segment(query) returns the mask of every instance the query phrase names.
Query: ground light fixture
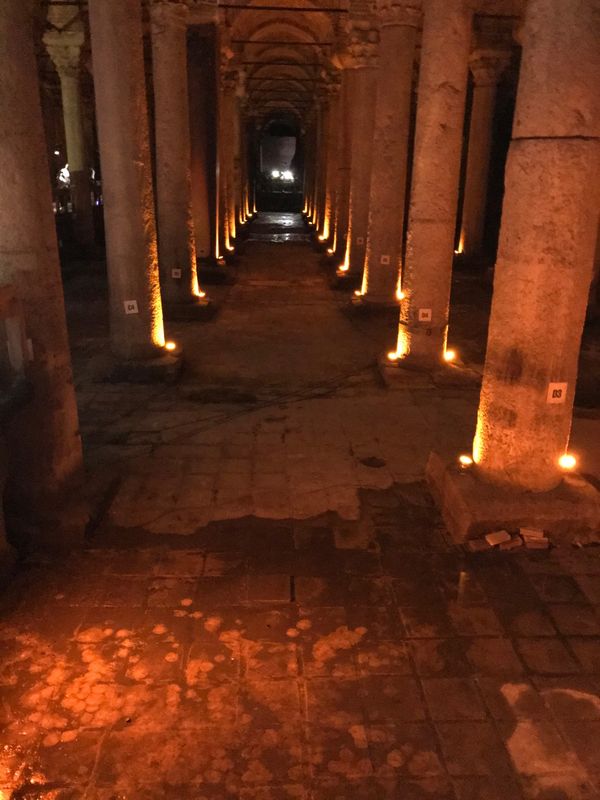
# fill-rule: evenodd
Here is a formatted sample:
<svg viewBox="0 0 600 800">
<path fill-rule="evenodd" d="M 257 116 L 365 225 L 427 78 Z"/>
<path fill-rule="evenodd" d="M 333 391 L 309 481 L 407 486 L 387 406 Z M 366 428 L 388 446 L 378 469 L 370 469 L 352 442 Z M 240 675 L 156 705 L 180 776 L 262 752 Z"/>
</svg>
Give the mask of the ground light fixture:
<svg viewBox="0 0 600 800">
<path fill-rule="evenodd" d="M 577 465 L 577 460 L 575 456 L 569 453 L 565 453 L 559 458 L 558 463 L 561 469 L 566 471 L 570 471 L 574 470 Z"/>
<path fill-rule="evenodd" d="M 165 344 L 165 349 L 168 351 L 175 351 L 177 346 L 175 342 L 171 341 L 167 341 Z"/>
<path fill-rule="evenodd" d="M 461 469 L 467 469 L 472 466 L 474 462 L 472 456 L 465 454 L 461 454 L 458 459 Z"/>
<path fill-rule="evenodd" d="M 449 363 L 455 361 L 457 355 L 455 350 L 449 349 L 444 352 L 444 356 L 443 357 L 445 361 Z"/>
</svg>

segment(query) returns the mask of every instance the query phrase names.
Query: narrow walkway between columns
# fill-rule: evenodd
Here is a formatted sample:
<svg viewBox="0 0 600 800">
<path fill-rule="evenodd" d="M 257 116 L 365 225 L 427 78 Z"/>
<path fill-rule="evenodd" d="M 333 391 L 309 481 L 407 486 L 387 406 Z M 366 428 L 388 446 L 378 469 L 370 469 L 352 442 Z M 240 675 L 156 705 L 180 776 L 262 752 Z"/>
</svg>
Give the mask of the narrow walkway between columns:
<svg viewBox="0 0 600 800">
<path fill-rule="evenodd" d="M 233 286 L 215 288 L 222 311 L 211 323 L 182 323 L 167 332 L 186 348 L 187 370 L 178 386 L 135 386 L 94 381 L 108 331 L 101 274 L 76 278 L 68 285 L 70 329 L 77 334 L 73 354 L 91 496 L 97 498 L 97 516 L 86 550 L 55 561 L 37 557 L 26 560 L 4 599 L 0 629 L 3 741 L 0 796 L 83 800 L 227 800 L 372 800 L 529 800 L 598 798 L 600 682 L 600 549 L 468 555 L 449 544 L 422 477 L 431 445 L 454 454 L 472 437 L 477 391 L 418 386 L 392 392 L 381 386 L 373 363 L 390 336 L 388 319 L 348 317 L 346 295 L 331 291 L 299 217 L 261 215 L 248 232 Z M 578 417 L 574 437 L 598 443 L 598 419 Z M 600 450 L 588 468 L 600 479 Z"/>
</svg>

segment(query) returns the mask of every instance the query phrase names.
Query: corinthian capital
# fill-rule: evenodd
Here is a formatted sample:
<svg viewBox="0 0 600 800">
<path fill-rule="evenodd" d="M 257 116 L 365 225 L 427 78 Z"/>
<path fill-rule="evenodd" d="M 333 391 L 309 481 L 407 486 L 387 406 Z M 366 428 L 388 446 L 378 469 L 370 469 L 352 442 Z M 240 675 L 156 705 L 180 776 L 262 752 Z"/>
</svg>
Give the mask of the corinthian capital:
<svg viewBox="0 0 600 800">
<path fill-rule="evenodd" d="M 367 20 L 353 20 L 347 30 L 345 51 L 341 54 L 340 61 L 345 68 L 353 69 L 378 66 L 379 56 L 379 32 L 373 23 Z"/>
<path fill-rule="evenodd" d="M 166 28 L 175 26 L 186 27 L 188 23 L 189 13 L 189 3 L 185 0 L 152 0 L 150 8 L 152 27 L 153 33 L 159 33 Z"/>
<path fill-rule="evenodd" d="M 43 36 L 43 40 L 49 55 L 60 77 L 75 77 L 79 74 L 81 50 L 85 40 L 83 25 L 80 23 L 71 25 L 68 29 L 54 29 L 46 31 Z"/>
<path fill-rule="evenodd" d="M 510 64 L 511 56 L 510 51 L 498 50 L 476 50 L 470 56 L 469 63 L 474 82 L 476 86 L 492 86 L 498 83 L 503 73 Z"/>
<path fill-rule="evenodd" d="M 381 27 L 404 26 L 419 27 L 422 16 L 421 0 L 377 0 L 377 16 Z"/>
</svg>

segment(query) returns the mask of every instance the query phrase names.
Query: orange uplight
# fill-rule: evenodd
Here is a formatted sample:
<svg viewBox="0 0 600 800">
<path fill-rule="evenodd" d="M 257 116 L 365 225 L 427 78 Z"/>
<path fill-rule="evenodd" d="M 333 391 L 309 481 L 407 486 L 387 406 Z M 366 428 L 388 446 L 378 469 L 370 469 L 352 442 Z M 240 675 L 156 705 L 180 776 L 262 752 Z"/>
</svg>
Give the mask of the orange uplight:
<svg viewBox="0 0 600 800">
<path fill-rule="evenodd" d="M 394 362 L 398 361 L 399 357 L 398 353 L 396 351 L 392 351 L 387 354 L 387 360 L 391 362 Z"/>
<path fill-rule="evenodd" d="M 456 358 L 456 351 L 455 351 L 451 349 L 445 351 L 443 356 L 445 361 L 448 362 L 453 362 Z"/>
<path fill-rule="evenodd" d="M 473 458 L 466 454 L 460 455 L 458 460 L 461 468 L 465 469 L 473 465 Z"/>
<path fill-rule="evenodd" d="M 176 343 L 172 341 L 168 341 L 165 345 L 165 349 L 169 351 L 174 351 L 177 347 Z"/>
<path fill-rule="evenodd" d="M 571 454 L 565 453 L 560 457 L 558 463 L 562 470 L 568 471 L 572 471 L 577 465 L 577 460 L 575 456 Z"/>
<path fill-rule="evenodd" d="M 333 255 L 335 252 L 336 251 L 332 248 L 328 248 L 327 251 L 327 252 L 329 255 Z"/>
<path fill-rule="evenodd" d="M 343 264 L 338 267 L 338 271 L 344 273 L 348 271 L 349 267 L 347 264 Z"/>
<path fill-rule="evenodd" d="M 406 296 L 404 292 L 400 289 L 398 289 L 396 293 L 396 296 L 397 300 L 401 301 L 405 299 Z"/>
</svg>

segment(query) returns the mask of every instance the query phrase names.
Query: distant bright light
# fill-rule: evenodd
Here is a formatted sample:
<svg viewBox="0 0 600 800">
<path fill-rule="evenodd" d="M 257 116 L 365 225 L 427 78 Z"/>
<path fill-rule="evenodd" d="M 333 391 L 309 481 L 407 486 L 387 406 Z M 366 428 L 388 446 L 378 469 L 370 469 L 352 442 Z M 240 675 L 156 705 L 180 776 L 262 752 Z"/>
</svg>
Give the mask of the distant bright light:
<svg viewBox="0 0 600 800">
<path fill-rule="evenodd" d="M 58 156 L 59 154 L 60 156 L 60 151 L 58 150 L 54 150 L 54 155 Z"/>
<path fill-rule="evenodd" d="M 286 170 L 281 173 L 281 179 L 287 181 L 293 181 L 294 177 L 293 173 L 289 170 Z"/>
<path fill-rule="evenodd" d="M 575 456 L 571 454 L 563 454 L 559 459 L 559 466 L 563 469 L 569 471 L 574 469 L 577 464 L 577 460 Z"/>
<path fill-rule="evenodd" d="M 176 348 L 176 343 L 172 341 L 168 341 L 165 345 L 165 349 L 169 351 L 174 351 Z"/>
<path fill-rule="evenodd" d="M 468 455 L 464 454 L 459 456 L 459 462 L 461 466 L 461 467 L 466 468 L 472 466 L 474 462 L 473 463 L 473 458 Z"/>
<path fill-rule="evenodd" d="M 271 173 L 271 177 L 275 179 L 280 178 L 281 176 L 281 172 L 280 174 L 279 170 L 273 170 Z"/>
<path fill-rule="evenodd" d="M 456 351 L 452 350 L 446 350 L 444 353 L 444 360 L 448 362 L 453 362 L 456 358 Z"/>
</svg>

